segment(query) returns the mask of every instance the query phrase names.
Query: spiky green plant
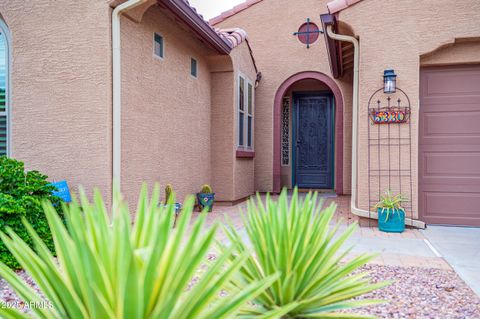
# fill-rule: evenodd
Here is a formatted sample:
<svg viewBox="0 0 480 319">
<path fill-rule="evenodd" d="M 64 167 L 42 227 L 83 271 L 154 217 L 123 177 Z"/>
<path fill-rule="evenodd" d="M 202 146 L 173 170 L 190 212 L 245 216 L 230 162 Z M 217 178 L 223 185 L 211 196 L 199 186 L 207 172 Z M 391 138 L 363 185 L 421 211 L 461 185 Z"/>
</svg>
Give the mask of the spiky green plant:
<svg viewBox="0 0 480 319">
<path fill-rule="evenodd" d="M 301 201 L 296 189 L 289 202 L 285 189 L 276 202 L 267 196 L 265 205 L 258 194 L 256 202 L 252 199 L 248 204 L 248 214 L 243 217 L 250 247 L 232 225 L 226 227 L 225 230 L 237 254 L 243 255 L 252 248 L 254 252 L 240 270 L 241 277 L 236 284 L 243 282 L 245 284 L 266 278 L 275 273 L 280 273 L 280 277 L 263 293 L 254 300 L 257 307 L 244 308 L 243 316 L 247 317 L 268 315 L 272 311 L 278 312 L 284 310 L 283 318 L 354 318 L 361 317 L 354 314 L 338 313 L 338 311 L 347 311 L 353 308 L 380 303 L 384 301 L 354 298 L 385 286 L 389 283 L 370 284 L 365 273 L 354 272 L 376 256 L 366 253 L 349 260 L 345 259 L 351 249 L 341 251 L 340 249 L 358 226 L 352 224 L 343 232 L 338 232 L 340 225 L 329 226 L 336 209 L 335 204 L 323 210 L 317 202 L 317 194 L 309 194 Z M 225 245 L 220 245 L 221 249 L 228 251 Z"/>
<path fill-rule="evenodd" d="M 401 211 L 405 212 L 404 208 L 402 207 L 402 203 L 406 201 L 406 198 L 401 194 L 393 195 L 393 194 L 390 190 L 386 190 L 383 195 L 380 196 L 380 200 L 374 207 L 374 209 L 381 209 L 381 210 L 382 215 L 384 211 L 388 212 L 386 214 L 385 221 L 388 221 L 390 213 L 394 214 L 397 211 Z"/>
<path fill-rule="evenodd" d="M 230 250 L 219 255 L 198 282 L 190 290 L 188 287 L 211 246 L 215 233 L 215 227 L 202 232 L 206 215 L 201 215 L 189 230 L 189 223 L 193 207 L 193 198 L 187 201 L 177 228 L 173 229 L 173 206 L 158 205 L 160 187 L 156 186 L 150 201 L 145 186 L 142 190 L 134 224 L 132 223 L 127 205 L 122 201 L 119 192 L 115 191 L 112 207 L 112 221 L 108 216 L 104 203 L 97 191 L 92 204 L 81 192 L 81 205 L 75 201 L 65 209 L 67 228 L 49 203 L 44 206 L 53 237 L 58 259 L 54 257 L 29 224 L 24 223 L 33 239 L 37 252 L 28 247 L 12 230 L 0 236 L 21 265 L 34 280 L 52 307 L 33 307 L 28 315 L 14 309 L 0 307 L 0 317 L 5 318 L 62 318 L 82 319 L 91 318 L 228 318 L 234 316 L 242 305 L 260 293 L 274 278 L 256 281 L 243 290 L 229 289 L 229 298 L 218 298 L 219 292 L 225 287 L 247 258 L 246 252 L 233 256 Z M 0 275 L 7 280 L 20 297 L 28 304 L 42 305 L 42 300 L 31 287 L 6 266 L 0 264 Z M 230 258 L 235 260 L 234 264 L 227 263 Z"/>
<path fill-rule="evenodd" d="M 202 185 L 200 193 L 206 194 L 210 194 L 214 192 L 213 191 L 210 185 L 206 184 L 205 184 L 203 185 Z"/>
</svg>

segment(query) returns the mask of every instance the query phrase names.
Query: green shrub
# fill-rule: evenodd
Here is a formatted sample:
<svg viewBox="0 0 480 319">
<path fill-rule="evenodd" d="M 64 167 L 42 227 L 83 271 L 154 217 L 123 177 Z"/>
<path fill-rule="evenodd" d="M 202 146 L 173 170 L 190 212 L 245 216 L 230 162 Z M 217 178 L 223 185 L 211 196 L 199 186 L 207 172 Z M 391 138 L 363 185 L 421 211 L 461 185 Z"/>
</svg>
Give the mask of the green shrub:
<svg viewBox="0 0 480 319">
<path fill-rule="evenodd" d="M 206 194 L 210 194 L 214 192 L 213 191 L 210 185 L 206 184 L 205 184 L 203 185 L 202 185 L 200 193 Z"/>
<path fill-rule="evenodd" d="M 25 223 L 34 240 L 37 254 L 31 249 L 10 229 L 0 237 L 37 284 L 52 306 L 32 308 L 30 314 L 23 314 L 18 310 L 0 306 L 0 317 L 5 318 L 58 318 L 85 319 L 94 318 L 123 318 L 202 319 L 233 318 L 240 308 L 250 301 L 272 283 L 275 277 L 266 278 L 252 283 L 241 290 L 232 288 L 229 283 L 247 258 L 247 253 L 233 256 L 231 251 L 222 253 L 218 257 L 192 287 L 188 289 L 207 253 L 212 247 L 217 226 L 202 232 L 206 215 L 202 215 L 190 226 L 194 202 L 192 197 L 185 204 L 177 228 L 173 229 L 173 205 L 159 205 L 160 188 L 156 186 L 150 201 L 145 185 L 141 193 L 133 226 L 128 207 L 122 200 L 116 187 L 114 191 L 111 221 L 100 195 L 96 191 L 94 203 L 90 203 L 84 193 L 80 192 L 81 206 L 75 202 L 65 207 L 66 228 L 52 206 L 45 203 L 44 208 L 50 225 L 58 257 L 56 261 L 33 229 Z M 29 285 L 21 280 L 14 272 L 0 263 L 0 273 L 27 304 L 41 304 L 42 300 Z M 229 298 L 219 298 L 219 292 L 228 288 Z"/>
<path fill-rule="evenodd" d="M 42 208 L 42 201 L 49 200 L 58 208 L 60 208 L 60 198 L 51 195 L 52 191 L 56 189 L 48 183 L 46 176 L 36 171 L 31 171 L 25 172 L 24 165 L 22 162 L 2 156 L 0 158 L 0 230 L 4 231 L 7 226 L 13 229 L 27 244 L 31 246 L 32 242 L 21 220 L 25 217 L 45 243 L 49 249 L 54 250 L 53 242 L 46 218 Z M 0 260 L 11 268 L 18 269 L 19 265 L 18 263 L 3 243 L 0 243 Z"/>
<path fill-rule="evenodd" d="M 382 301 L 355 298 L 386 285 L 388 283 L 370 284 L 366 274 L 353 272 L 372 259 L 374 255 L 361 255 L 350 260 L 344 260 L 350 250 L 343 251 L 339 250 L 355 229 L 357 225 L 353 224 L 342 233 L 337 232 L 339 225 L 335 227 L 329 226 L 337 207 L 333 205 L 323 210 L 317 203 L 317 194 L 308 194 L 302 201 L 298 197 L 296 189 L 289 203 L 286 190 L 282 192 L 277 203 L 267 196 L 266 203 L 257 195 L 257 203 L 252 199 L 248 205 L 248 214 L 243 218 L 251 248 L 233 226 L 227 226 L 225 230 L 237 254 L 243 254 L 253 248 L 253 254 L 249 255 L 248 260 L 240 270 L 240 279 L 236 283 L 248 283 L 279 273 L 280 277 L 267 290 L 254 300 L 255 307 L 244 309 L 243 314 L 246 318 L 269 315 L 273 311 L 283 311 L 283 318 L 358 318 L 353 314 L 336 313 L 354 308 L 377 303 Z M 227 250 L 225 246 L 220 248 Z"/>
</svg>

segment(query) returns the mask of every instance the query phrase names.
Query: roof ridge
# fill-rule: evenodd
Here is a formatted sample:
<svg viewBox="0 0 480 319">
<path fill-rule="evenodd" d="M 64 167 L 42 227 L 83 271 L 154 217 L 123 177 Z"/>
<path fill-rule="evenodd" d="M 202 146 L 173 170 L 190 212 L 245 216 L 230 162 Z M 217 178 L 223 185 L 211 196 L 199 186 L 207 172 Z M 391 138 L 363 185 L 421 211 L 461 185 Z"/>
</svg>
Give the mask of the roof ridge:
<svg viewBox="0 0 480 319">
<path fill-rule="evenodd" d="M 237 5 L 232 8 L 209 20 L 210 25 L 215 25 L 242 11 L 243 11 L 260 2 L 264 0 L 246 0 L 246 1 L 242 3 Z"/>
<path fill-rule="evenodd" d="M 334 0 L 327 3 L 327 6 L 330 14 L 333 14 L 341 11 L 363 0 Z"/>
<path fill-rule="evenodd" d="M 232 8 L 209 20 L 210 25 L 215 25 L 222 22 L 231 17 L 264 0 L 247 0 L 240 4 L 235 6 Z M 333 0 L 327 3 L 328 9 L 331 14 L 339 12 L 363 0 Z"/>
</svg>

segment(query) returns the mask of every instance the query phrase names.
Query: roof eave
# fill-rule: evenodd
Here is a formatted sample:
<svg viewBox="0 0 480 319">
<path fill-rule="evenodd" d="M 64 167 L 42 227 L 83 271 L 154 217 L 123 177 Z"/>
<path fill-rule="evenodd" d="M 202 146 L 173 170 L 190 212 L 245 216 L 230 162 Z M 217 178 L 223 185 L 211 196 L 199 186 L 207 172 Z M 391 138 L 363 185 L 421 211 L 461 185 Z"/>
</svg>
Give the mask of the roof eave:
<svg viewBox="0 0 480 319">
<path fill-rule="evenodd" d="M 227 55 L 231 52 L 232 48 L 224 41 L 220 38 L 218 34 L 208 25 L 209 24 L 195 12 L 192 9 L 185 1 L 181 0 L 159 0 L 157 1 L 167 8 L 186 24 L 202 39 L 215 49 L 218 53 Z"/>
<path fill-rule="evenodd" d="M 339 50 L 339 42 L 329 37 L 326 31 L 328 26 L 332 26 L 333 31 L 335 32 L 337 28 L 337 25 L 335 16 L 331 14 L 323 14 L 320 16 L 324 32 L 324 36 L 326 44 L 331 71 L 334 78 L 340 78 L 343 74 L 343 68 L 341 58 L 341 50 Z"/>
</svg>

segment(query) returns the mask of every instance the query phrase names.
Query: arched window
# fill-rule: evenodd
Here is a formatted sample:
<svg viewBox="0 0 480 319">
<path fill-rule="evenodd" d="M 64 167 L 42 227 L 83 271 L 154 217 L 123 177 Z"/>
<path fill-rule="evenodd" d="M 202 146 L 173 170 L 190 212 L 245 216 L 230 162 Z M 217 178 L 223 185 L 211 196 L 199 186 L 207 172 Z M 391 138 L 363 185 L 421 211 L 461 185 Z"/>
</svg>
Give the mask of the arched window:
<svg viewBox="0 0 480 319">
<path fill-rule="evenodd" d="M 9 116 L 10 112 L 9 93 L 9 45 L 8 30 L 5 24 L 0 17 L 0 155 L 10 155 L 10 133 Z"/>
</svg>

